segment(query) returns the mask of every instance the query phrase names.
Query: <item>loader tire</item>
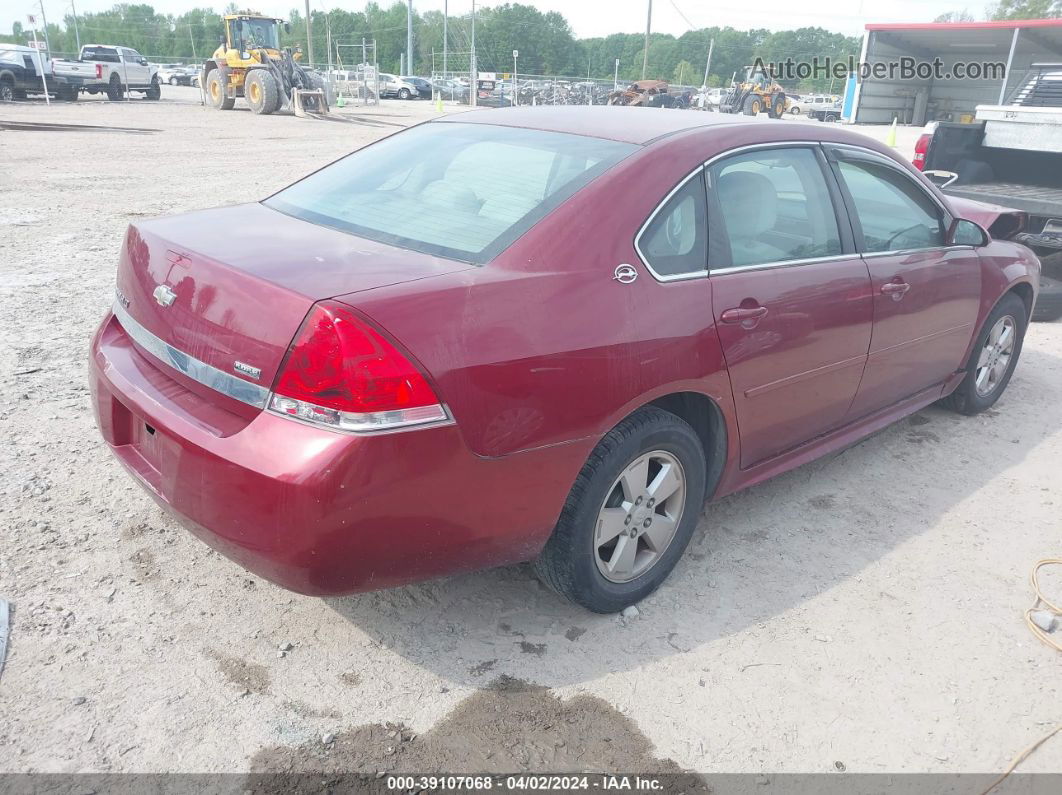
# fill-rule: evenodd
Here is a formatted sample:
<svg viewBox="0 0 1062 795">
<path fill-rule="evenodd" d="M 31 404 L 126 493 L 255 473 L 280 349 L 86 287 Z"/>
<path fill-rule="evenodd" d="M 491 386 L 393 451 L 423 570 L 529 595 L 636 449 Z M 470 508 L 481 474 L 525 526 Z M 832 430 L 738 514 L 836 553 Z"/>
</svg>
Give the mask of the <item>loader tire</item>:
<svg viewBox="0 0 1062 795">
<path fill-rule="evenodd" d="M 745 99 L 742 110 L 744 115 L 753 116 L 757 116 L 762 110 L 762 100 L 760 96 L 756 95 L 752 95 Z"/>
<path fill-rule="evenodd" d="M 245 86 L 245 97 L 253 113 L 260 115 L 267 115 L 273 113 L 276 108 L 279 92 L 279 88 L 273 75 L 264 68 L 251 69 L 247 75 Z"/>
<path fill-rule="evenodd" d="M 785 112 L 785 94 L 778 94 L 772 98 L 768 113 L 771 118 L 775 119 L 779 119 L 783 117 Z"/>
<path fill-rule="evenodd" d="M 215 108 L 221 110 L 230 110 L 234 107 L 235 99 L 226 96 L 226 89 L 227 77 L 225 72 L 219 68 L 211 70 L 208 74 L 206 84 L 206 91 L 209 102 Z"/>
</svg>

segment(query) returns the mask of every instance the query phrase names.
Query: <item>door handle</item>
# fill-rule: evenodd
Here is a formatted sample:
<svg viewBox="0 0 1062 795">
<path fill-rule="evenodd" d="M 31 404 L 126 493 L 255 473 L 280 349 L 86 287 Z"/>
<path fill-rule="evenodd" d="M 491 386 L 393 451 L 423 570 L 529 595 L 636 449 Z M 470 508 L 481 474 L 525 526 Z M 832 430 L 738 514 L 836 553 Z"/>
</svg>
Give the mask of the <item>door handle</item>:
<svg viewBox="0 0 1062 795">
<path fill-rule="evenodd" d="M 759 306 L 755 307 L 740 307 L 728 309 L 722 312 L 719 319 L 724 323 L 731 324 L 741 324 L 744 328 L 751 329 L 764 317 L 769 313 L 767 307 Z"/>
<path fill-rule="evenodd" d="M 895 302 L 901 300 L 910 288 L 910 284 L 902 281 L 893 281 L 885 283 L 881 286 L 880 291 L 883 295 L 890 295 Z"/>
</svg>

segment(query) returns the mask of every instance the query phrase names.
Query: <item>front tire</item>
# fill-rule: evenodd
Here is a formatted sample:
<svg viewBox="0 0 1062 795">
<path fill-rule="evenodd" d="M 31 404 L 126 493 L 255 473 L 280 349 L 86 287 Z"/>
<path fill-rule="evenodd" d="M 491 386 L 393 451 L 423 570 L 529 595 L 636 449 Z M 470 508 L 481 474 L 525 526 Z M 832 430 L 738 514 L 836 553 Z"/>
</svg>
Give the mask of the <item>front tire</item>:
<svg viewBox="0 0 1062 795">
<path fill-rule="evenodd" d="M 276 81 L 271 73 L 264 69 L 252 69 L 248 74 L 245 85 L 245 97 L 251 109 L 255 114 L 264 115 L 273 113 L 277 106 L 279 91 Z"/>
<path fill-rule="evenodd" d="M 178 81 L 176 77 L 170 77 L 168 83 L 172 86 L 176 86 L 178 85 Z"/>
<path fill-rule="evenodd" d="M 761 99 L 757 94 L 746 98 L 743 104 L 743 111 L 744 115 L 753 116 L 758 116 L 762 109 L 762 104 Z"/>
<path fill-rule="evenodd" d="M 403 88 L 398 93 L 398 98 L 404 100 L 408 100 L 411 96 L 411 92 L 407 89 Z"/>
<path fill-rule="evenodd" d="M 230 110 L 234 107 L 235 99 L 226 96 L 226 86 L 227 80 L 225 72 L 221 68 L 211 69 L 207 77 L 207 93 L 208 99 L 212 107 L 221 110 Z"/>
<path fill-rule="evenodd" d="M 156 101 L 160 99 L 161 95 L 161 88 L 157 76 L 153 76 L 150 87 L 144 92 L 146 99 Z"/>
<path fill-rule="evenodd" d="M 1027 315 L 1024 301 L 1015 293 L 1008 293 L 998 303 L 986 320 L 978 336 L 966 366 L 966 375 L 955 391 L 941 401 L 944 406 L 965 415 L 971 416 L 986 410 L 996 403 L 1006 389 L 1020 355 L 1027 326 Z"/>
<path fill-rule="evenodd" d="M 534 565 L 537 574 L 548 586 L 570 600 L 596 613 L 615 613 L 649 595 L 664 581 L 681 557 L 695 529 L 706 492 L 706 460 L 699 437 L 687 423 L 671 413 L 648 405 L 621 422 L 600 440 L 577 477 L 554 530 Z"/>
</svg>

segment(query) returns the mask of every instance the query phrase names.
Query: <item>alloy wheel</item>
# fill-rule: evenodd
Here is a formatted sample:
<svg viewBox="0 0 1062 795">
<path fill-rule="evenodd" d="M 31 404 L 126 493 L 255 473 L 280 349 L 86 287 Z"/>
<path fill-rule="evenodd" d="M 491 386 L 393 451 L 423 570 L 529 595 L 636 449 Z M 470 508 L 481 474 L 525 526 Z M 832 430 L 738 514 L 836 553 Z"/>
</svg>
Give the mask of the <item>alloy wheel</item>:
<svg viewBox="0 0 1062 795">
<path fill-rule="evenodd" d="M 1014 351 L 1016 339 L 1016 324 L 1013 316 L 1005 315 L 998 319 L 991 329 L 981 350 L 975 370 L 975 386 L 978 396 L 987 396 L 997 388 L 1005 376 Z"/>
<path fill-rule="evenodd" d="M 594 536 L 595 561 L 599 572 L 610 582 L 625 583 L 640 577 L 657 564 L 673 540 L 681 520 L 685 502 L 686 478 L 681 464 L 675 456 L 661 449 L 640 455 L 626 467 L 610 488 L 598 515 Z"/>
</svg>

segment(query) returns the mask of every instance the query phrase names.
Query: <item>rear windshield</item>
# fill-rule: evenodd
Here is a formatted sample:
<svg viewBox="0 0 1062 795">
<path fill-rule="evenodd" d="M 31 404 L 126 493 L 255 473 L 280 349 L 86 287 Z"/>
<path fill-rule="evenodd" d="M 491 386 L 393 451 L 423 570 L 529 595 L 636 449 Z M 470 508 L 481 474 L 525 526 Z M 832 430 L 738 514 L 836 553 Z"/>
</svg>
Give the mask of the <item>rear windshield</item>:
<svg viewBox="0 0 1062 795">
<path fill-rule="evenodd" d="M 636 145 L 568 134 L 488 125 L 449 123 L 423 124 L 358 151 L 322 169 L 264 201 L 267 206 L 301 219 L 413 250 L 477 264 L 488 262 L 550 211 L 598 175 L 635 150 Z"/>
</svg>

